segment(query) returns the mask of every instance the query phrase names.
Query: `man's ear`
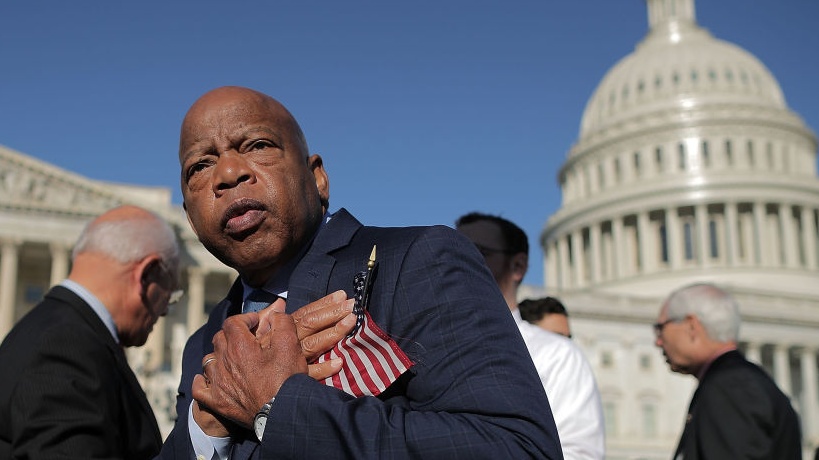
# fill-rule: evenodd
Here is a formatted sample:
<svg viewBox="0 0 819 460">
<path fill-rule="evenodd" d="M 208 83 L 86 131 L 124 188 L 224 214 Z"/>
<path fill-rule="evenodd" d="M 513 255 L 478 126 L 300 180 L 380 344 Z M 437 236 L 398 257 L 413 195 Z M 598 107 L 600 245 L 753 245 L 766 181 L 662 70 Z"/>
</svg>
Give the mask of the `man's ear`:
<svg viewBox="0 0 819 460">
<path fill-rule="evenodd" d="M 308 157 L 307 160 L 308 167 L 314 176 L 316 181 L 316 185 L 319 195 L 321 204 L 325 213 L 329 207 L 329 179 L 326 171 L 323 166 L 323 161 L 319 154 L 313 154 Z"/>
<path fill-rule="evenodd" d="M 511 269 L 513 276 L 514 281 L 518 284 L 520 284 L 525 276 L 528 269 L 528 255 L 522 252 L 515 254 L 511 257 Z"/>
<path fill-rule="evenodd" d="M 709 337 L 705 328 L 697 316 L 693 314 L 686 315 L 686 325 L 689 336 L 693 339 L 697 338 L 704 339 Z"/>
</svg>

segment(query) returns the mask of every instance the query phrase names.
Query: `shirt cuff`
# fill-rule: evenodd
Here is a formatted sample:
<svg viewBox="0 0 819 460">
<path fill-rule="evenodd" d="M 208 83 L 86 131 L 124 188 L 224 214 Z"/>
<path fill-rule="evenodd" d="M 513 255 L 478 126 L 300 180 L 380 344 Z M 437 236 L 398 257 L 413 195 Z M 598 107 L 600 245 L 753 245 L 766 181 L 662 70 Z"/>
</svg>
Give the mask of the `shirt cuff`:
<svg viewBox="0 0 819 460">
<path fill-rule="evenodd" d="M 207 435 L 199 426 L 194 419 L 192 408 L 194 401 L 189 407 L 188 420 L 189 434 L 197 460 L 228 460 L 230 450 L 232 443 L 230 437 L 216 437 Z"/>
</svg>

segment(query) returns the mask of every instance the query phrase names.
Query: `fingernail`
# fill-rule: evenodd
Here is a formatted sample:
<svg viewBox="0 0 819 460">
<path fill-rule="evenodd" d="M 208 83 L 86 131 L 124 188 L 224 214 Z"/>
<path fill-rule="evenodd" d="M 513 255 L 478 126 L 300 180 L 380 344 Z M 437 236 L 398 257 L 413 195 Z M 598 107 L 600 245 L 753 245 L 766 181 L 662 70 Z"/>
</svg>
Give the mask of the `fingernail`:
<svg viewBox="0 0 819 460">
<path fill-rule="evenodd" d="M 356 315 L 351 313 L 346 316 L 340 321 L 340 324 L 344 326 L 351 326 L 355 324 L 356 320 Z"/>
</svg>

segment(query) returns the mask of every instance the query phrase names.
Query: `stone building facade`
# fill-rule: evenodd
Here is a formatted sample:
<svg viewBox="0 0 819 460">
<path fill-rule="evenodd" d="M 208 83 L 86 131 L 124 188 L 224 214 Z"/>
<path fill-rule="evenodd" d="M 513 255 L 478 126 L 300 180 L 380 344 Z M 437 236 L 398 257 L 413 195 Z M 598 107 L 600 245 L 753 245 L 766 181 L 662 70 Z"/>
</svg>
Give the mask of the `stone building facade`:
<svg viewBox="0 0 819 460">
<path fill-rule="evenodd" d="M 521 296 L 553 295 L 562 299 L 571 313 L 574 333 L 592 363 L 599 383 L 606 417 L 609 459 L 668 459 L 680 435 L 695 379 L 671 374 L 658 349 L 650 326 L 655 320 L 664 297 L 675 288 L 696 281 L 714 281 L 732 292 L 740 302 L 743 319 L 740 345 L 750 359 L 764 365 L 801 415 L 806 456 L 819 442 L 819 386 L 817 382 L 817 352 L 819 348 L 819 181 L 816 174 L 817 137 L 787 105 L 778 81 L 757 58 L 737 46 L 718 39 L 696 23 L 694 0 L 647 0 L 649 31 L 633 50 L 608 71 L 588 102 L 581 121 L 579 138 L 571 148 L 559 175 L 563 206 L 549 218 L 539 240 L 544 251 L 545 291 L 525 290 Z"/>
</svg>

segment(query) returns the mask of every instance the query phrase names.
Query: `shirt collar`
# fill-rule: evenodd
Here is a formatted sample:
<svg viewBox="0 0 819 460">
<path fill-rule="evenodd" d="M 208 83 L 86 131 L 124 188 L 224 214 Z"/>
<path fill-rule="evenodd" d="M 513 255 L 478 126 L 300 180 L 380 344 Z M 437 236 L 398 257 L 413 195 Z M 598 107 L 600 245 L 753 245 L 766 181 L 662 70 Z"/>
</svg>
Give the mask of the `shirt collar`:
<svg viewBox="0 0 819 460">
<path fill-rule="evenodd" d="M 103 303 L 93 294 L 81 285 L 69 279 L 65 279 L 60 284 L 60 286 L 64 287 L 77 295 L 88 304 L 102 321 L 113 337 L 116 343 L 119 343 L 118 335 L 114 321 L 110 313 Z"/>
<path fill-rule="evenodd" d="M 298 255 L 291 260 L 288 264 L 281 269 L 263 285 L 262 289 L 267 292 L 277 295 L 282 298 L 287 299 L 289 280 L 295 268 L 306 253 L 308 249 L 318 234 L 332 217 L 330 213 L 325 213 L 316 232 L 310 240 L 301 250 Z M 242 279 L 243 291 L 243 303 L 254 289 Z"/>
</svg>

